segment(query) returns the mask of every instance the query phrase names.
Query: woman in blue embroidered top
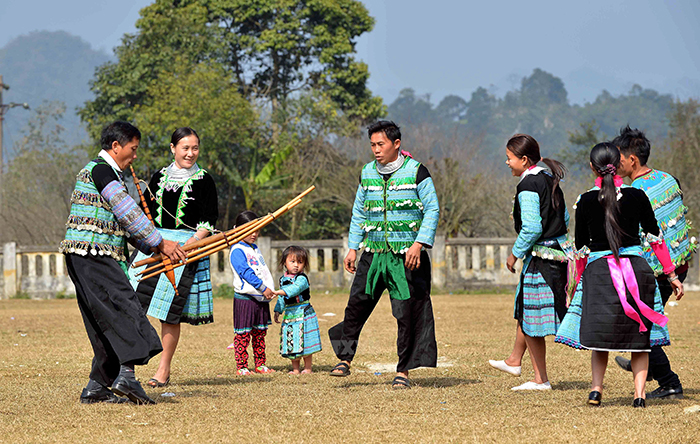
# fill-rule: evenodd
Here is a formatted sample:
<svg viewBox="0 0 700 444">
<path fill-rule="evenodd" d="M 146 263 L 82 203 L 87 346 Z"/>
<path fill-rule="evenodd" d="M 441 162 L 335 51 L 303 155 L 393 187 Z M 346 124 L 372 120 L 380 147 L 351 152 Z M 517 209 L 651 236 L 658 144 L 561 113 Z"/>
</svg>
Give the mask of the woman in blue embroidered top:
<svg viewBox="0 0 700 444">
<path fill-rule="evenodd" d="M 641 226 L 654 253 L 658 259 L 676 292 L 678 300 L 683 294 L 683 287 L 675 272 L 668 249 L 663 241 L 652 207 L 646 194 L 641 190 L 623 185 L 621 177 L 616 174 L 620 161 L 620 151 L 612 143 L 600 143 L 593 148 L 590 155 L 591 168 L 598 177 L 594 188 L 581 195 L 576 204 L 576 244 L 580 257 L 577 261 L 577 287 L 567 314 L 554 340 L 574 348 L 591 350 L 592 381 L 589 405 L 600 406 L 603 380 L 610 351 L 632 352 L 631 366 L 634 374 L 635 396 L 633 407 L 645 407 L 645 387 L 648 364 L 648 353 L 653 345 L 670 345 L 661 298 L 652 269 L 644 258 L 639 231 Z"/>
<path fill-rule="evenodd" d="M 529 350 L 535 376 L 533 380 L 511 389 L 514 390 L 551 390 L 546 369 L 546 336 L 556 334 L 559 324 L 566 312 L 567 256 L 563 250 L 570 247 L 567 237 L 568 214 L 563 193 L 559 184 L 566 171 L 562 164 L 554 160 L 541 157 L 538 143 L 532 136 L 517 133 L 507 143 L 507 164 L 514 175 L 520 178 L 514 203 L 513 218 L 518 236 L 505 266 L 515 274 L 514 266 L 518 258 L 524 261 L 515 299 L 514 318 L 518 321 L 515 344 L 511 355 L 504 361 L 488 361 L 493 367 L 517 376 L 521 374 L 521 361 L 525 350 Z M 540 160 L 549 167 L 550 172 L 536 165 Z"/>
<path fill-rule="evenodd" d="M 175 160 L 167 167 L 162 169 L 152 177 L 145 195 L 156 226 L 163 237 L 185 245 L 207 237 L 213 232 L 218 216 L 218 203 L 215 183 L 211 176 L 197 164 L 200 148 L 200 139 L 192 128 L 184 127 L 178 129 L 172 134 L 170 148 Z M 160 320 L 162 324 L 162 341 L 164 350 L 156 374 L 147 383 L 153 387 L 162 387 L 169 382 L 171 363 L 180 337 L 180 324 L 184 322 L 194 325 L 213 323 L 213 301 L 208 257 L 175 270 L 179 297 L 175 293 L 171 283 L 163 276 L 158 276 L 139 282 L 137 275 L 144 267 L 129 269 L 130 280 L 147 314 Z M 139 253 L 131 262 L 135 262 L 147 257 Z"/>
<path fill-rule="evenodd" d="M 279 282 L 281 289 L 274 292 L 278 297 L 274 310 L 274 319 L 276 323 L 280 324 L 280 315 L 283 315 L 280 333 L 280 354 L 284 357 L 291 359 L 293 369 L 289 373 L 295 375 L 312 373 L 312 362 L 313 354 L 322 350 L 317 316 L 309 301 L 310 297 L 309 281 L 304 271 L 309 269 L 308 254 L 304 247 L 290 246 L 283 251 L 279 265 L 284 272 Z M 304 370 L 300 370 L 300 363 L 302 356 L 304 360 Z"/>
</svg>

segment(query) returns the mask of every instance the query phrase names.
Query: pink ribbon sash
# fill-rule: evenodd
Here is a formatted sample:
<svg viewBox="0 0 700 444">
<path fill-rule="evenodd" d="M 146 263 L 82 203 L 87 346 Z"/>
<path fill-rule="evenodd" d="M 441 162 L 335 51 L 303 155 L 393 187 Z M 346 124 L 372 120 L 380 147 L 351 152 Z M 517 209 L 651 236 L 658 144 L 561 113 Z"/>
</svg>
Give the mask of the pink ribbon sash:
<svg viewBox="0 0 700 444">
<path fill-rule="evenodd" d="M 614 257 L 606 257 L 607 259 L 612 280 L 626 315 L 630 318 L 639 323 L 639 333 L 646 332 L 647 330 L 640 316 L 628 302 L 626 289 L 628 289 L 643 316 L 654 323 L 663 327 L 668 323 L 668 317 L 658 313 L 641 301 L 636 277 L 629 258 L 620 258 L 618 263 Z"/>
</svg>

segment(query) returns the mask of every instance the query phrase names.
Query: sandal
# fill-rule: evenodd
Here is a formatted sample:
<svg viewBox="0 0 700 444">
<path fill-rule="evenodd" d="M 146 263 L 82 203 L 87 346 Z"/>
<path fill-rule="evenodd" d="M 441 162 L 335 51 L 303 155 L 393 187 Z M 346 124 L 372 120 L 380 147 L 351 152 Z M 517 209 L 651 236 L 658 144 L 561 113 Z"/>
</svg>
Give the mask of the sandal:
<svg viewBox="0 0 700 444">
<path fill-rule="evenodd" d="M 247 368 L 242 368 L 237 370 L 237 375 L 240 376 L 246 376 L 251 375 L 251 373 L 249 369 Z"/>
<path fill-rule="evenodd" d="M 155 388 L 160 388 L 168 386 L 170 381 L 170 377 L 168 377 L 165 382 L 161 382 L 154 378 L 149 379 L 147 383 L 150 387 Z"/>
<path fill-rule="evenodd" d="M 399 390 L 411 389 L 411 385 L 410 381 L 406 378 L 399 376 L 397 376 L 393 379 L 392 384 L 392 389 Z"/>
<path fill-rule="evenodd" d="M 331 376 L 340 377 L 345 377 L 350 375 L 351 374 L 350 370 L 350 366 L 344 362 L 340 361 L 331 371 L 330 374 Z M 339 371 L 339 373 L 334 373 L 335 371 Z"/>
<path fill-rule="evenodd" d="M 256 373 L 265 374 L 274 373 L 275 371 L 263 365 L 264 366 L 258 366 L 255 370 Z"/>
</svg>

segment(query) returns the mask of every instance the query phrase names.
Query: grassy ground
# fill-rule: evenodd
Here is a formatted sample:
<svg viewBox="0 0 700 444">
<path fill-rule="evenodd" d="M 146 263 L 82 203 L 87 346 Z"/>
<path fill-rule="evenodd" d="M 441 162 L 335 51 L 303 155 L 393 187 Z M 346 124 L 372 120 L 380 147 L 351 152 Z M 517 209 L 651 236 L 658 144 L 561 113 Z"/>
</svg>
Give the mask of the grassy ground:
<svg viewBox="0 0 700 444">
<path fill-rule="evenodd" d="M 589 355 L 548 341 L 549 374 L 554 390 L 543 393 L 515 393 L 509 389 L 533 376 L 528 357 L 523 365 L 523 377 L 517 378 L 492 370 L 486 360 L 503 358 L 509 353 L 515 329 L 510 295 L 435 295 L 434 302 L 440 358 L 438 369 L 419 369 L 410 374 L 417 387 L 408 391 L 392 391 L 389 384 L 393 375 L 396 329 L 386 295 L 365 328 L 351 377 L 333 379 L 326 374 L 335 362 L 325 330 L 341 320 L 346 297 L 335 295 L 314 295 L 314 305 L 319 315 L 332 313 L 336 316 L 320 316 L 324 351 L 315 357 L 315 374 L 296 377 L 285 374 L 289 363 L 278 355 L 279 329 L 275 324 L 268 337 L 268 364 L 280 372 L 270 376 L 235 377 L 233 354 L 225 348 L 232 340 L 232 300 L 215 299 L 215 324 L 197 327 L 185 326 L 175 361 L 171 387 L 147 391 L 161 402 L 155 406 L 109 405 L 80 405 L 77 399 L 89 373 L 91 352 L 75 300 L 32 301 L 14 300 L 0 302 L 0 442 L 471 442 L 635 442 L 700 442 L 700 413 L 684 413 L 684 409 L 700 403 L 700 373 L 696 359 L 700 336 L 700 295 L 690 293 L 678 306 L 668 308 L 673 346 L 666 350 L 684 385 L 686 399 L 678 401 L 650 401 L 646 410 L 631 408 L 633 389 L 631 375 L 618 369 L 611 358 L 601 409 L 586 406 L 590 378 Z M 159 360 L 155 358 L 148 366 L 137 368 L 137 376 L 144 381 L 153 374 Z M 174 392 L 175 397 L 160 397 L 163 392 Z"/>
</svg>

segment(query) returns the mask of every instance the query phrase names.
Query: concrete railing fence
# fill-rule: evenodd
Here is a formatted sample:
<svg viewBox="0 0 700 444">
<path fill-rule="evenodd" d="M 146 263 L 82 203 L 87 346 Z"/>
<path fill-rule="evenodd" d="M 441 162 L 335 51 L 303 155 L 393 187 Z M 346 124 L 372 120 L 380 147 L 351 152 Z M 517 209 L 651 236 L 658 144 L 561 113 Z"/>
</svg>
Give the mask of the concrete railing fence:
<svg viewBox="0 0 700 444">
<path fill-rule="evenodd" d="M 514 238 L 448 238 L 437 236 L 433 248 L 428 251 L 431 257 L 433 286 L 438 289 L 466 289 L 503 287 L 514 288 L 517 283 L 518 275 L 509 272 L 505 266 Z M 20 294 L 39 299 L 52 298 L 57 294 L 74 294 L 75 290 L 66 270 L 64 256 L 51 247 L 29 247 L 8 243 L 3 246 L 1 263 L 3 268 L 0 297 L 7 298 Z M 347 253 L 347 238 L 334 240 L 275 241 L 267 237 L 260 237 L 258 244 L 274 276 L 280 276 L 277 264 L 284 248 L 292 244 L 307 248 L 310 256 L 310 281 L 313 289 L 349 288 L 353 275 L 344 271 L 343 261 Z M 223 251 L 210 257 L 212 283 L 215 288 L 223 284 L 231 285 L 233 277 L 229 264 L 227 251 Z M 700 271 L 697 260 L 692 262 L 685 287 L 690 291 L 700 290 Z"/>
</svg>

